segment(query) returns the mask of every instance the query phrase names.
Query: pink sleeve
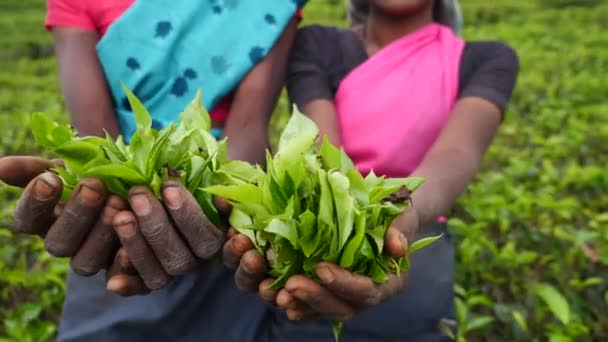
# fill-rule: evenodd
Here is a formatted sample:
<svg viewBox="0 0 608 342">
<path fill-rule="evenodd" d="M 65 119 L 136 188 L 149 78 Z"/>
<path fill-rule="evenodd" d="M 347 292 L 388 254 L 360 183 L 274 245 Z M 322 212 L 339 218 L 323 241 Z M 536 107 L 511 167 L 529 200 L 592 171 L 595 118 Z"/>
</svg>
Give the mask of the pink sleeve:
<svg viewBox="0 0 608 342">
<path fill-rule="evenodd" d="M 56 26 L 61 27 L 74 27 L 89 30 L 96 30 L 96 26 L 86 10 L 86 0 L 47 0 L 47 14 L 45 24 L 48 30 Z"/>
</svg>

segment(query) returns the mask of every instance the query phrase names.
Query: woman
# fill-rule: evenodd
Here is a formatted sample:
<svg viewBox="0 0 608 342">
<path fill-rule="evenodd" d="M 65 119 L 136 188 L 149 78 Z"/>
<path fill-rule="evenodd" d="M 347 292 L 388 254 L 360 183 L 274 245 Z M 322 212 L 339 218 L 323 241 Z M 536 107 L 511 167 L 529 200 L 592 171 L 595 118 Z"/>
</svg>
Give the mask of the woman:
<svg viewBox="0 0 608 342">
<path fill-rule="evenodd" d="M 465 190 L 479 168 L 483 153 L 493 138 L 513 89 L 518 71 L 518 60 L 512 48 L 497 42 L 465 42 L 442 22 L 445 2 L 429 0 L 354 0 L 349 3 L 362 15 L 360 24 L 346 30 L 329 27 L 313 26 L 301 29 L 296 36 L 289 63 L 287 84 L 290 98 L 300 109 L 317 123 L 322 134 L 335 144 L 342 146 L 363 173 L 373 172 L 391 177 L 422 176 L 428 180 L 413 196 L 413 206 L 391 227 L 407 237 L 415 232 L 416 238 L 444 234 L 441 240 L 414 255 L 409 279 L 394 277 L 385 285 L 374 285 L 369 278 L 352 275 L 336 265 L 325 263 L 315 269 L 321 284 L 301 276 L 293 276 L 278 293 L 268 289 L 269 279 L 260 283 L 260 297 L 277 304 L 292 321 L 316 317 L 345 320 L 344 341 L 437 341 L 445 338 L 443 331 L 453 325 L 454 246 L 446 229 L 445 218 L 459 195 Z M 275 340 L 295 341 L 330 340 L 328 322 L 321 320 L 292 323 L 277 316 L 273 331 Z M 261 262 L 248 252 L 248 264 Z M 385 252 L 395 254 L 395 249 L 389 246 Z"/>
<path fill-rule="evenodd" d="M 211 108 L 215 136 L 229 136 L 228 157 L 256 162 L 264 160 L 268 116 L 272 111 L 282 85 L 287 55 L 295 34 L 298 10 L 306 0 L 218 1 L 116 0 L 112 1 L 48 0 L 47 27 L 53 32 L 63 91 L 73 126 L 81 135 L 122 134 L 127 141 L 134 132 L 134 118 L 120 85 L 121 80 L 137 94 L 152 113 L 154 128 L 160 128 L 174 121 L 199 88 L 203 90 L 205 107 Z M 232 274 L 220 267 L 206 267 L 189 274 L 201 261 L 211 259 L 221 248 L 223 234 L 209 223 L 190 194 L 178 184 L 168 182 L 163 189 L 164 203 L 159 202 L 147 189 L 135 188 L 130 191 L 129 203 L 107 194 L 100 180 L 85 179 L 56 218 L 54 210 L 61 192 L 61 181 L 49 172 L 32 179 L 52 164 L 42 159 L 15 157 L 2 160 L 0 167 L 2 178 L 16 185 L 28 185 L 15 213 L 16 227 L 22 231 L 44 236 L 47 249 L 56 256 L 71 257 L 74 271 L 91 277 L 114 259 L 107 288 L 122 295 L 139 294 L 156 290 L 146 296 L 123 298 L 106 291 L 105 271 L 87 279 L 70 272 L 59 334 L 59 341 L 121 341 L 125 340 L 176 341 L 223 340 L 254 341 L 263 322 L 265 307 L 257 298 L 239 292 L 230 279 Z M 243 318 L 235 317 L 232 309 L 242 307 Z M 123 247 L 117 254 L 118 240 L 112 229 L 117 231 Z M 62 239 L 68 233 L 80 239 Z"/>
</svg>

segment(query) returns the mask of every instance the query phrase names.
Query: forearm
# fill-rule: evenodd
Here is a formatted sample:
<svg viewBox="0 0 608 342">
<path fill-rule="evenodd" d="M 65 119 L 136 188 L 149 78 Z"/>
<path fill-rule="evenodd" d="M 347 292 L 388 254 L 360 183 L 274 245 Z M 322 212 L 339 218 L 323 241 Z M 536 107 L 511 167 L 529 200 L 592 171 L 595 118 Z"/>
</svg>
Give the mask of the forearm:
<svg viewBox="0 0 608 342">
<path fill-rule="evenodd" d="M 268 145 L 268 121 L 264 122 L 254 122 L 244 125 L 240 125 L 234 124 L 230 126 L 226 125 L 225 131 L 224 135 L 229 136 L 228 143 L 228 150 L 227 155 L 230 160 L 241 160 L 256 164 L 265 165 L 265 152 Z M 236 133 L 231 134 L 231 131 Z"/>
<path fill-rule="evenodd" d="M 119 128 L 108 86 L 96 53 L 95 47 L 99 38 L 97 32 L 71 28 L 57 28 L 53 29 L 55 41 L 55 47 L 62 89 L 67 107 L 71 117 L 72 124 L 81 136 L 91 135 L 104 136 L 104 130 L 115 137 L 119 134 Z"/>
<path fill-rule="evenodd" d="M 438 217 L 448 214 L 459 196 L 467 187 L 473 179 L 478 171 L 480 166 L 481 158 L 479 154 L 460 149 L 447 149 L 434 152 L 426 156 L 420 167 L 413 172 L 411 176 L 418 176 L 423 177 L 427 180 L 424 185 L 412 195 L 413 203 L 413 207 L 416 211 L 419 221 L 421 225 L 435 222 Z"/>
<path fill-rule="evenodd" d="M 277 102 L 284 81 L 288 56 L 297 28 L 297 20 L 293 19 L 287 26 L 282 35 L 266 57 L 248 74 L 238 87 L 223 134 L 228 137 L 228 158 L 243 160 L 254 163 L 265 164 L 265 151 L 268 146 L 268 126 L 269 118 Z"/>
</svg>

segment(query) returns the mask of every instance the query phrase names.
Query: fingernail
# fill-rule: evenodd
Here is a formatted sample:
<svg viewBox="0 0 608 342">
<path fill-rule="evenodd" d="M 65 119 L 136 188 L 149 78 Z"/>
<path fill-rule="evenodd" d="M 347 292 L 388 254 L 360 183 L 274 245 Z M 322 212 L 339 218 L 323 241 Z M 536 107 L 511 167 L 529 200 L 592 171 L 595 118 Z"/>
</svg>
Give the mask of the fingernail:
<svg viewBox="0 0 608 342">
<path fill-rule="evenodd" d="M 149 201 L 146 195 L 140 194 L 136 194 L 138 195 L 133 195 L 130 199 L 130 203 L 133 210 L 140 216 L 147 215 L 151 212 L 151 206 Z"/>
<path fill-rule="evenodd" d="M 316 272 L 319 277 L 324 283 L 328 284 L 332 283 L 334 279 L 334 275 L 333 274 L 329 268 L 325 266 L 321 266 L 317 268 Z"/>
<path fill-rule="evenodd" d="M 117 232 L 121 237 L 125 238 L 129 238 L 135 235 L 136 233 L 135 226 L 132 222 L 128 222 L 117 226 Z"/>
<path fill-rule="evenodd" d="M 172 209 L 179 209 L 182 205 L 183 201 L 182 200 L 181 192 L 179 188 L 175 186 L 167 186 L 164 190 L 164 199 L 168 206 Z"/>
<path fill-rule="evenodd" d="M 38 177 L 34 186 L 34 193 L 36 197 L 40 200 L 46 200 L 52 197 L 55 193 L 55 189 L 58 185 L 55 178 L 49 174 L 43 174 Z"/>
<path fill-rule="evenodd" d="M 79 199 L 86 204 L 94 204 L 100 200 L 101 198 L 101 194 L 89 187 L 85 185 L 81 185 L 81 188 L 79 194 Z"/>
<path fill-rule="evenodd" d="M 246 244 L 240 236 L 237 236 L 230 239 L 230 245 L 233 251 L 237 253 L 242 253 L 246 252 L 247 248 Z"/>
<path fill-rule="evenodd" d="M 407 253 L 408 247 L 409 247 L 408 244 L 407 238 L 402 234 L 400 234 L 399 237 L 400 241 L 401 241 L 404 252 Z"/>
<path fill-rule="evenodd" d="M 243 270 L 244 271 L 249 274 L 251 274 L 255 273 L 255 268 L 252 264 L 251 259 L 252 257 L 246 254 L 243 257 L 241 265 Z"/>
<path fill-rule="evenodd" d="M 106 285 L 106 289 L 111 292 L 119 292 L 122 288 L 122 282 L 120 281 L 121 280 L 116 278 L 111 278 L 107 283 Z"/>
</svg>

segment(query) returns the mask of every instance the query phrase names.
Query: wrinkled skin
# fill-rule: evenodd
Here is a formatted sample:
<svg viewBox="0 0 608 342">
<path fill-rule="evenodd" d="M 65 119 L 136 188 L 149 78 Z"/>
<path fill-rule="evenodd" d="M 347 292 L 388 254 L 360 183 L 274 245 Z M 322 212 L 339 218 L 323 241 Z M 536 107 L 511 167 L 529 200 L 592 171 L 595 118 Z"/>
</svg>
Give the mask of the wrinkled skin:
<svg viewBox="0 0 608 342">
<path fill-rule="evenodd" d="M 64 204 L 59 202 L 63 188 L 62 179 L 47 170 L 55 166 L 55 162 L 35 157 L 0 157 L 0 179 L 8 184 L 25 188 L 14 212 L 14 230 L 22 233 L 41 236 L 49 253 L 58 257 L 70 257 L 73 270 L 82 276 L 91 276 L 102 270 L 108 270 L 108 290 L 123 295 L 143 294 L 166 286 L 172 277 L 187 273 L 197 268 L 201 261 L 208 260 L 218 255 L 225 238 L 223 232 L 211 224 L 192 195 L 181 185 L 175 182 L 167 182 L 163 187 L 164 202 L 159 201 L 146 187 L 135 187 L 131 189 L 127 200 L 108 194 L 102 181 L 92 178 L 83 179 L 75 189 L 70 199 Z"/>
<path fill-rule="evenodd" d="M 407 285 L 407 273 L 403 273 L 399 276 L 391 275 L 385 284 L 375 284 L 371 278 L 353 274 L 334 264 L 328 263 L 321 263 L 316 267 L 315 272 L 322 282 L 320 283 L 301 275 L 291 276 L 281 290 L 273 290 L 268 287 L 275 280 L 264 277 L 267 269 L 266 259 L 254 249 L 252 243 L 246 236 L 230 231 L 229 238 L 223 249 L 223 261 L 226 266 L 236 270 L 235 281 L 238 288 L 244 291 L 258 291 L 261 298 L 269 304 L 277 306 L 286 312 L 289 319 L 296 320 L 312 318 L 320 316 L 336 320 L 347 320 L 366 308 L 381 303 L 395 294 Z M 407 250 L 408 242 L 412 240 L 418 227 L 418 220 L 416 212 L 410 208 L 397 219 L 389 229 L 385 238 L 385 252 L 396 258 L 404 256 Z"/>
</svg>

